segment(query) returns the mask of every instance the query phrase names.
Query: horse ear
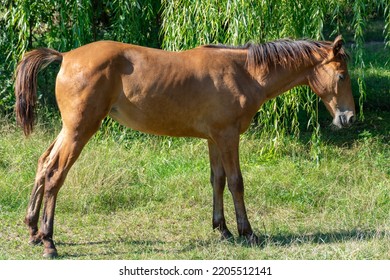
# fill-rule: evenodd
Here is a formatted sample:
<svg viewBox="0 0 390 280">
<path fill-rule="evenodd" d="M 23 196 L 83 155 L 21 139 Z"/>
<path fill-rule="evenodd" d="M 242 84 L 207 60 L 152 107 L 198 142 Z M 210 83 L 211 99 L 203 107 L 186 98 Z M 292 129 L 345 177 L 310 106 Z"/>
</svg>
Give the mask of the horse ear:
<svg viewBox="0 0 390 280">
<path fill-rule="evenodd" d="M 343 39 L 341 35 L 338 35 L 335 39 L 333 43 L 333 55 L 336 56 L 342 47 L 343 43 Z"/>
</svg>

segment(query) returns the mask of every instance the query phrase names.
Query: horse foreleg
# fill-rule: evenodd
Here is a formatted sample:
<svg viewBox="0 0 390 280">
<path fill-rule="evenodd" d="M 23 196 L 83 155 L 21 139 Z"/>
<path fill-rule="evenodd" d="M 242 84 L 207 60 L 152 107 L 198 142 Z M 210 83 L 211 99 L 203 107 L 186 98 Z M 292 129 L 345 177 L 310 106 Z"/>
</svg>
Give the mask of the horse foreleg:
<svg viewBox="0 0 390 280">
<path fill-rule="evenodd" d="M 235 209 L 238 233 L 242 236 L 251 244 L 255 245 L 260 243 L 258 237 L 253 232 L 252 228 L 248 219 L 244 199 L 244 188 L 243 179 L 240 168 L 239 159 L 239 133 L 232 129 L 222 134 L 221 133 L 216 137 L 216 141 L 221 157 L 224 169 L 226 173 L 228 183 L 228 187 L 232 195 Z"/>
<path fill-rule="evenodd" d="M 220 231 L 222 239 L 232 239 L 233 235 L 231 233 L 227 228 L 224 213 L 223 194 L 225 187 L 226 181 L 226 177 L 225 173 L 217 146 L 215 144 L 212 140 L 208 140 L 209 154 L 210 159 L 211 175 L 210 179 L 213 190 L 213 220 L 212 218 L 213 229 L 217 229 Z"/>
</svg>

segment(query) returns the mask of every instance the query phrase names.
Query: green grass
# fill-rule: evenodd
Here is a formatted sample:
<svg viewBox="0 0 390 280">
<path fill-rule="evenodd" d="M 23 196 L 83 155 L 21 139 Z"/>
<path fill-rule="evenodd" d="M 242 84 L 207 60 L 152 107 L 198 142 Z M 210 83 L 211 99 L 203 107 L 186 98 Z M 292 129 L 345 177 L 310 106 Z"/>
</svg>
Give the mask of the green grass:
<svg viewBox="0 0 390 280">
<path fill-rule="evenodd" d="M 266 239 L 265 248 L 252 248 L 240 243 L 220 242 L 218 233 L 211 230 L 212 191 L 208 181 L 209 171 L 206 144 L 204 140 L 149 137 L 133 140 L 125 146 L 109 138 L 94 138 L 88 145 L 70 173 L 65 184 L 59 194 L 55 227 L 55 237 L 61 258 L 70 259 L 388 259 L 390 255 L 390 173 L 388 136 L 368 132 L 372 128 L 369 114 L 366 124 L 361 123 L 354 128 L 343 132 L 337 132 L 337 136 L 351 138 L 342 144 L 333 141 L 334 133 L 325 129 L 321 163 L 318 167 L 311 159 L 309 146 L 298 139 L 286 139 L 281 145 L 281 156 L 272 158 L 260 150 L 267 140 L 254 137 L 250 133 L 244 136 L 241 143 L 242 167 L 246 185 L 246 199 L 249 217 L 256 232 Z M 52 133 L 47 134 L 41 127 L 30 139 L 23 139 L 21 133 L 9 124 L 3 124 L 1 128 L 0 149 L 0 191 L 1 242 L 0 259 L 41 259 L 42 247 L 31 247 L 27 245 L 28 233 L 22 221 L 35 174 L 36 160 L 54 137 Z M 233 231 L 236 227 L 231 196 L 227 190 L 225 196 L 228 225 Z M 390 113 L 381 115 L 386 121 L 390 121 Z"/>
<path fill-rule="evenodd" d="M 390 143 L 389 81 L 388 58 L 377 45 L 368 46 L 366 74 L 367 96 L 365 120 L 346 130 L 332 131 L 328 126 L 330 119 L 326 112 L 321 112 L 321 149 L 319 165 L 313 160 L 309 142 L 311 132 L 302 131 L 300 138 L 284 137 L 278 140 L 276 152 L 269 147 L 270 140 L 251 131 L 241 138 L 241 162 L 245 185 L 248 216 L 256 233 L 266 240 L 264 248 L 249 247 L 237 240 L 231 243 L 219 240 L 219 234 L 211 229 L 212 189 L 209 183 L 209 167 L 206 141 L 195 139 L 180 139 L 146 136 L 138 133 L 118 132 L 110 137 L 110 129 L 103 129 L 90 141 L 73 168 L 59 194 L 55 224 L 55 240 L 61 258 L 66 259 L 390 259 Z M 40 123 L 33 135 L 27 139 L 22 136 L 22 132 L 8 121 L 2 120 L 0 126 L 0 259 L 41 259 L 43 248 L 27 245 L 28 233 L 23 221 L 35 174 L 37 160 L 59 131 L 58 122 Z M 231 194 L 226 190 L 225 201 L 227 223 L 232 232 L 237 235 Z M 352 81 L 359 74 L 352 69 Z"/>
</svg>

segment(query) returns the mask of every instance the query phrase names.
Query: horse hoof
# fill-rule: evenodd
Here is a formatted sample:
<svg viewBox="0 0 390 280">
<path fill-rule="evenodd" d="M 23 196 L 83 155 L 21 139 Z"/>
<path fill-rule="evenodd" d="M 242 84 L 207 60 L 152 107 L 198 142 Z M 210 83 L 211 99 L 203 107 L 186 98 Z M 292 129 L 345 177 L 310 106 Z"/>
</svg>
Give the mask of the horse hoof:
<svg viewBox="0 0 390 280">
<path fill-rule="evenodd" d="M 264 245 L 264 241 L 263 241 L 256 235 L 252 233 L 245 236 L 245 240 L 248 245 L 255 247 L 263 247 Z"/>
<path fill-rule="evenodd" d="M 58 254 L 56 249 L 45 249 L 43 256 L 44 258 L 49 259 L 53 259 L 58 257 Z"/>
</svg>

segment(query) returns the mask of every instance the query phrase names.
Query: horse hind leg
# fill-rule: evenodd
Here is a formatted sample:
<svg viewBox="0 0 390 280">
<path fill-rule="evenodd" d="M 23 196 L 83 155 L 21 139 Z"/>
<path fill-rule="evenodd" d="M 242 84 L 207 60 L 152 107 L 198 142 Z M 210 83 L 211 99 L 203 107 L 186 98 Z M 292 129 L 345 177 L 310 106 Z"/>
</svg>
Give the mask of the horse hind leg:
<svg viewBox="0 0 390 280">
<path fill-rule="evenodd" d="M 77 109 L 71 108 L 72 109 L 62 107 L 62 114 L 67 118 L 63 118 L 64 124 L 62 129 L 55 142 L 42 157 L 39 167 L 40 171 L 37 175 L 37 182 L 34 188 L 33 197 L 29 205 L 38 205 L 43 197 L 43 207 L 41 225 L 39 231 L 34 234 L 36 230 L 36 223 L 39 207 L 32 207 L 32 210 L 28 218 L 32 225 L 33 239 L 35 243 L 42 242 L 44 246 L 44 257 L 52 258 L 57 256 L 57 250 L 53 241 L 54 223 L 54 215 L 58 192 L 63 184 L 70 169 L 79 156 L 82 150 L 86 144 L 99 128 L 102 120 L 108 114 L 108 109 L 89 111 L 86 107 L 78 106 Z"/>
<path fill-rule="evenodd" d="M 39 214 L 41 207 L 44 192 L 45 176 L 45 171 L 50 154 L 54 147 L 57 140 L 56 139 L 42 155 L 39 160 L 36 175 L 34 186 L 32 190 L 30 198 L 27 209 L 27 213 L 24 222 L 28 227 L 30 235 L 29 243 L 33 245 L 40 244 L 41 240 L 38 234 L 38 226 Z"/>
<path fill-rule="evenodd" d="M 44 175 L 44 189 L 39 192 L 43 194 L 43 207 L 41 224 L 41 228 L 36 234 L 34 240 L 43 242 L 44 248 L 44 257 L 52 258 L 57 256 L 57 250 L 53 241 L 54 223 L 54 215 L 57 197 L 59 191 L 64 182 L 67 175 L 71 167 L 77 159 L 83 148 L 95 131 L 86 135 L 82 133 L 82 129 L 76 131 L 72 130 L 68 130 L 63 128 L 58 137 L 54 145 L 46 159 L 45 164 L 42 169 L 39 179 L 42 180 Z"/>
<path fill-rule="evenodd" d="M 73 162 L 74 162 L 78 155 L 74 152 L 78 150 L 80 154 L 82 147 L 78 147 L 77 143 L 72 143 L 62 129 L 55 146 L 50 154 L 44 173 L 45 186 L 44 191 L 44 204 L 40 231 L 38 235 L 44 246 L 44 257 L 57 257 L 57 251 L 53 239 L 54 214 L 57 195 Z M 75 154 L 75 157 L 71 161 L 71 153 Z"/>
</svg>

